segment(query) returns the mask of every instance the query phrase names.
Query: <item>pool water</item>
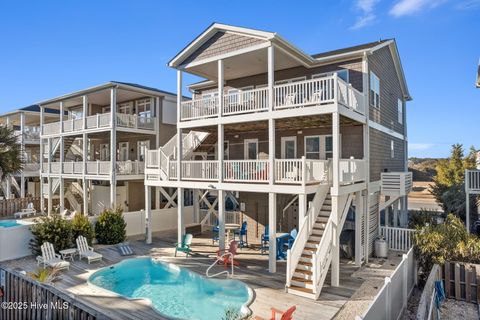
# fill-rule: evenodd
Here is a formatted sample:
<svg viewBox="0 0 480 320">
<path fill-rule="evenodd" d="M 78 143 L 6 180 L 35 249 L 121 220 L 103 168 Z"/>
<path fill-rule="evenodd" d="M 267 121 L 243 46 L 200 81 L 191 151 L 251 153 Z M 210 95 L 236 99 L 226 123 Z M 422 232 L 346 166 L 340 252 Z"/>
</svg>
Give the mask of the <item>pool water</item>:
<svg viewBox="0 0 480 320">
<path fill-rule="evenodd" d="M 113 266 L 102 269 L 92 274 L 89 279 L 89 283 L 114 292 L 128 298 L 144 298 L 150 300 L 154 309 L 160 313 L 171 318 L 200 320 L 223 319 L 226 309 L 234 309 L 243 315 L 248 315 L 247 303 L 251 302 L 252 294 L 251 289 L 243 283 L 237 280 L 226 280 L 206 278 L 185 268 L 149 258 L 136 258 L 125 260 Z"/>
<path fill-rule="evenodd" d="M 17 226 L 22 225 L 18 223 L 14 220 L 0 220 L 0 228 L 4 227 L 5 228 Z"/>
</svg>

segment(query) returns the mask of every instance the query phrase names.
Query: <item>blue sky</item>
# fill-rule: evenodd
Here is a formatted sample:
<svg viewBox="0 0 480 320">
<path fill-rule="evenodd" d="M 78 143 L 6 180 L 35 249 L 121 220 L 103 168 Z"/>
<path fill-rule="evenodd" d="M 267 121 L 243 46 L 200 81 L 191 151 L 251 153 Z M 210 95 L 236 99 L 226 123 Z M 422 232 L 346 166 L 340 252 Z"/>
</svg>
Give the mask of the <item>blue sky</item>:
<svg viewBox="0 0 480 320">
<path fill-rule="evenodd" d="M 480 0 L 398 0 L 280 1 L 121 1 L 1 1 L 0 8 L 0 113 L 59 95 L 112 80 L 134 82 L 171 91 L 175 91 L 175 71 L 166 67 L 166 62 L 212 22 L 220 22 L 277 32 L 310 54 L 387 38 L 396 37 L 413 101 L 407 105 L 410 156 L 430 157 L 443 157 L 449 154 L 450 145 L 457 142 L 480 148 L 479 133 L 480 90 L 474 87 L 476 68 L 480 54 L 479 22 L 480 18 Z"/>
</svg>

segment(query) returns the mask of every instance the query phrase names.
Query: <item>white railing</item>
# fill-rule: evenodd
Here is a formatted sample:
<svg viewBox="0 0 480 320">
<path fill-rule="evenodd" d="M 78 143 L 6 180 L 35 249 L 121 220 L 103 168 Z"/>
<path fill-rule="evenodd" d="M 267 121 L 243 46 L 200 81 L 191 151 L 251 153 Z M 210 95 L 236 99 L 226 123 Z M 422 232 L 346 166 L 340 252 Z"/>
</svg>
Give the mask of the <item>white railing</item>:
<svg viewBox="0 0 480 320">
<path fill-rule="evenodd" d="M 97 126 L 98 128 L 102 127 L 106 127 L 110 126 L 111 120 L 111 115 L 110 113 L 107 113 L 103 114 L 98 114 L 96 115 L 97 119 Z"/>
<path fill-rule="evenodd" d="M 59 122 L 55 122 L 53 123 L 48 123 L 43 125 L 43 134 L 46 135 L 59 133 L 60 129 L 60 124 Z"/>
<path fill-rule="evenodd" d="M 364 94 L 334 74 L 335 75 L 325 77 L 277 85 L 274 86 L 274 109 L 277 110 L 309 106 L 315 106 L 329 104 L 337 102 L 361 114 L 365 114 Z M 224 96 L 223 110 L 222 115 L 227 116 L 253 112 L 260 112 L 268 110 L 268 88 L 258 88 L 256 89 L 227 93 Z M 181 109 L 181 121 L 199 119 L 218 116 L 218 111 L 219 105 L 218 96 L 214 97 L 202 98 L 182 102 Z"/>
<path fill-rule="evenodd" d="M 303 157 L 300 159 L 275 159 L 275 182 L 280 183 L 303 184 L 315 182 L 327 183 L 330 181 L 329 176 L 329 160 L 313 160 Z"/>
<path fill-rule="evenodd" d="M 339 183 L 342 184 L 357 183 L 355 182 L 365 181 L 366 175 L 366 164 L 365 160 L 361 159 L 341 159 L 339 165 Z"/>
<path fill-rule="evenodd" d="M 312 254 L 312 274 L 313 292 L 317 299 L 320 294 L 320 292 L 327 274 L 332 258 L 332 254 L 334 231 L 335 226 L 333 222 L 332 216 L 330 216 L 328 220 L 324 230 L 318 247 L 316 252 Z"/>
<path fill-rule="evenodd" d="M 209 160 L 205 161 L 181 161 L 182 167 L 182 178 L 193 180 L 202 180 L 207 181 L 218 180 L 218 161 L 214 160 Z"/>
<path fill-rule="evenodd" d="M 386 277 L 384 284 L 371 303 L 366 311 L 360 316 L 356 316 L 355 320 L 370 319 L 399 319 L 407 305 L 408 300 L 417 282 L 417 271 L 413 248 L 408 251 L 408 254 L 404 254 L 402 260 L 390 277 Z"/>
<path fill-rule="evenodd" d="M 269 182 L 269 160 L 225 160 L 224 163 L 224 180 L 230 182 Z"/>
<path fill-rule="evenodd" d="M 480 170 L 466 170 L 465 173 L 465 188 L 467 192 L 480 192 Z"/>
<path fill-rule="evenodd" d="M 263 111 L 268 110 L 268 88 L 256 88 L 258 89 L 247 90 L 236 92 L 229 93 L 224 96 L 224 100 L 223 115 L 238 114 L 253 112 Z"/>
<path fill-rule="evenodd" d="M 64 162 L 63 165 L 63 173 L 66 174 L 82 174 L 83 172 L 83 162 Z"/>
<path fill-rule="evenodd" d="M 380 234 L 385 237 L 387 242 L 389 250 L 402 251 L 408 251 L 413 245 L 413 236 L 416 231 L 415 229 L 400 228 L 396 227 L 392 227 L 380 226 Z"/>
<path fill-rule="evenodd" d="M 51 162 L 50 165 L 50 173 L 54 173 L 56 174 L 60 173 L 61 163 L 59 162 Z"/>
<path fill-rule="evenodd" d="M 218 109 L 219 101 L 218 96 L 213 96 L 215 97 L 211 97 L 185 101 L 181 103 L 181 120 L 197 119 L 204 118 L 212 117 L 218 115 Z"/>
<path fill-rule="evenodd" d="M 363 93 L 357 90 L 350 84 L 346 82 L 342 79 L 338 77 L 338 102 L 343 105 L 349 108 L 362 114 L 365 112 L 364 97 Z"/>
<path fill-rule="evenodd" d="M 403 196 L 408 195 L 412 188 L 412 172 L 385 172 L 381 174 L 381 191 L 383 195 L 392 196 Z"/>
<path fill-rule="evenodd" d="M 40 127 L 32 126 L 26 126 L 24 129 L 24 140 L 30 142 L 38 142 L 38 141 L 40 138 Z"/>
<path fill-rule="evenodd" d="M 323 205 L 323 203 L 331 186 L 327 185 L 319 185 L 313 200 L 309 208 L 308 209 L 302 224 L 300 227 L 297 235 L 291 249 L 288 249 L 287 254 L 287 261 L 286 282 L 287 286 L 290 286 L 292 278 L 306 244 L 312 232 L 315 223 Z"/>
<path fill-rule="evenodd" d="M 117 161 L 116 164 L 116 171 L 118 175 L 134 175 L 143 174 L 145 165 L 144 162 L 137 161 L 137 160 L 133 161 L 129 160 L 131 161 Z"/>
<path fill-rule="evenodd" d="M 316 105 L 332 103 L 335 101 L 334 90 L 334 76 L 320 78 L 278 85 L 274 86 L 274 109 L 280 109 L 291 108 L 308 105 Z"/>
<path fill-rule="evenodd" d="M 23 172 L 26 173 L 39 173 L 40 167 L 40 163 L 25 163 L 23 168 Z"/>
</svg>

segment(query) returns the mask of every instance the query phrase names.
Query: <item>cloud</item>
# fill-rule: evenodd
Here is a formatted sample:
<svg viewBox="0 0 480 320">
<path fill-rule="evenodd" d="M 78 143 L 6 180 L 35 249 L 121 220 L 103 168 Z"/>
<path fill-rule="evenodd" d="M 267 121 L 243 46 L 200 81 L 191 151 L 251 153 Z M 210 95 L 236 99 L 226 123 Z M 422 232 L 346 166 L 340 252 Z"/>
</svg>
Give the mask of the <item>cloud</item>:
<svg viewBox="0 0 480 320">
<path fill-rule="evenodd" d="M 461 2 L 456 5 L 456 8 L 460 10 L 465 10 L 472 9 L 478 7 L 480 7 L 480 0 L 466 0 Z"/>
<path fill-rule="evenodd" d="M 427 150 L 432 148 L 436 145 L 435 144 L 429 143 L 409 143 L 408 146 L 409 150 Z"/>
<path fill-rule="evenodd" d="M 389 13 L 395 17 L 399 17 L 414 14 L 426 10 L 432 9 L 446 2 L 448 0 L 400 0 L 392 7 Z M 474 2 L 479 0 L 473 0 Z M 467 0 L 468 1 L 473 1 L 471 0 Z"/>
<path fill-rule="evenodd" d="M 356 10 L 360 11 L 361 15 L 357 17 L 356 23 L 349 28 L 355 30 L 373 24 L 376 19 L 376 16 L 374 12 L 375 7 L 379 0 L 356 0 L 355 5 Z"/>
</svg>

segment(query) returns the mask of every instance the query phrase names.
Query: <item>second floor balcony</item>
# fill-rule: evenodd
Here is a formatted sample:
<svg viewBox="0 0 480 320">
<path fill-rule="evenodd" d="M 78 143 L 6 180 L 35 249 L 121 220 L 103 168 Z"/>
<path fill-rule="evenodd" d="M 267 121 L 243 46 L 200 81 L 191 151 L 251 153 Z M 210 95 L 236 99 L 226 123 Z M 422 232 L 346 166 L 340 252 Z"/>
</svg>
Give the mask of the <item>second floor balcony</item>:
<svg viewBox="0 0 480 320">
<path fill-rule="evenodd" d="M 63 120 L 63 133 L 79 132 L 83 130 L 89 130 L 107 128 L 112 128 L 111 113 L 102 113 L 97 115 L 87 116 L 86 118 Z M 133 114 L 116 113 L 116 126 L 123 128 L 139 129 L 143 130 L 154 131 L 156 130 L 156 124 L 155 117 L 145 117 Z M 58 122 L 48 123 L 43 126 L 43 135 L 52 135 L 61 133 L 61 121 Z"/>
<path fill-rule="evenodd" d="M 303 158 L 297 159 L 274 159 L 274 184 L 281 184 L 305 185 L 310 184 L 331 184 L 332 180 L 333 168 L 331 160 L 316 160 Z M 224 160 L 222 165 L 223 181 L 237 183 L 268 183 L 270 179 L 270 164 L 269 160 L 256 159 L 258 160 Z M 190 160 L 181 162 L 181 181 L 219 181 L 219 160 Z M 172 180 L 177 180 L 178 174 L 178 164 L 175 160 L 163 159 L 157 155 L 158 151 L 154 150 L 148 152 L 145 171 L 147 178 L 151 175 L 159 179 Z M 366 162 L 362 159 L 341 159 L 339 165 L 339 182 L 343 185 L 365 181 L 366 173 Z"/>
<path fill-rule="evenodd" d="M 61 174 L 66 175 L 84 175 L 110 177 L 112 170 L 112 165 L 110 161 L 101 161 L 87 161 L 85 165 L 81 161 L 53 162 L 50 163 L 50 171 L 48 163 L 43 163 L 42 174 L 52 174 L 57 175 Z M 129 160 L 127 161 L 116 161 L 115 167 L 117 176 L 127 176 L 144 175 L 145 163 L 141 161 L 133 160 Z"/>
<path fill-rule="evenodd" d="M 356 89 L 350 84 L 334 75 L 314 79 L 275 85 L 273 89 L 273 106 L 274 110 L 282 110 L 313 106 L 321 107 L 327 105 L 338 103 L 361 114 L 365 114 L 364 94 Z M 230 116 L 249 113 L 264 112 L 269 110 L 269 89 L 265 87 L 248 90 L 236 91 L 224 94 L 223 99 L 223 107 L 220 111 L 220 101 L 218 95 L 212 95 L 205 97 L 182 102 L 181 107 L 181 121 L 188 121 L 200 119 L 218 117 L 221 111 L 221 116 Z"/>
</svg>

